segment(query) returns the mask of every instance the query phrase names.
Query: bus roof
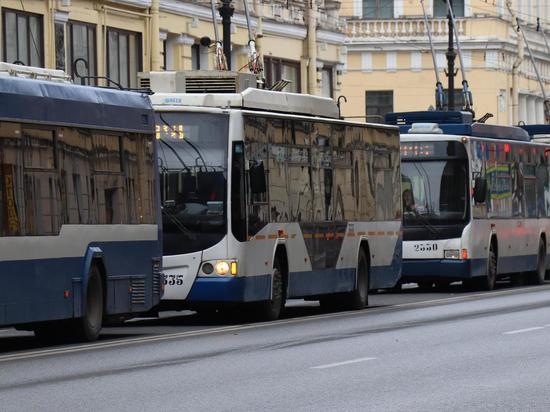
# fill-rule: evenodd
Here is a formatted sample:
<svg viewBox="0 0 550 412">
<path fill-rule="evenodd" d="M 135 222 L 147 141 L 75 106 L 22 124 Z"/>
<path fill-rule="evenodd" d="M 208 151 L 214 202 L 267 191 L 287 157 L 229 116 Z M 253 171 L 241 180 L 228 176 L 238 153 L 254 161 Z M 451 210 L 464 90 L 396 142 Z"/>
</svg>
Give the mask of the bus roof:
<svg viewBox="0 0 550 412">
<path fill-rule="evenodd" d="M 152 103 L 157 109 L 161 106 L 185 106 L 251 109 L 304 115 L 338 119 L 339 115 L 338 107 L 332 99 L 328 98 L 294 93 L 278 92 L 267 90 L 249 88 L 240 93 L 202 93 L 198 94 L 188 93 L 158 93 L 151 96 Z"/>
<path fill-rule="evenodd" d="M 519 127 L 525 130 L 531 137 L 540 136 L 550 136 L 550 125 L 546 124 L 531 124 L 529 125 L 520 125 Z"/>
<path fill-rule="evenodd" d="M 111 130 L 150 133 L 154 132 L 154 120 L 151 114 L 152 107 L 147 96 L 140 93 L 40 80 L 7 76 L 0 76 L 0 99 L 4 104 L 0 104 L 0 120 L 7 121 L 16 121 L 55 125 L 75 126 L 85 128 L 97 128 Z"/>
<path fill-rule="evenodd" d="M 472 113 L 466 112 L 424 111 L 426 112 L 414 112 L 390 113 L 386 115 L 386 122 L 390 124 L 394 124 L 399 126 L 401 134 L 426 134 L 429 129 L 433 130 L 434 136 L 443 134 L 450 135 L 470 136 L 483 138 L 494 139 L 513 140 L 529 142 L 530 138 L 529 134 L 523 129 L 519 127 L 494 125 L 482 123 L 473 122 Z"/>
</svg>

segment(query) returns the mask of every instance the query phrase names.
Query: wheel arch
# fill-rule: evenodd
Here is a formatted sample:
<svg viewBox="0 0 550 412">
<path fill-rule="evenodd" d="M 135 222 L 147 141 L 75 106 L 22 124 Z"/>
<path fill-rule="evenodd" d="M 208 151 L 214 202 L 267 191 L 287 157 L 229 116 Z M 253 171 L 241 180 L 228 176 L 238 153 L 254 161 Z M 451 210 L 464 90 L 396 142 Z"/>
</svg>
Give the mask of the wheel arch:
<svg viewBox="0 0 550 412">
<path fill-rule="evenodd" d="M 368 282 L 369 289 L 371 286 L 371 259 L 369 242 L 367 238 L 364 238 L 360 240 L 359 247 L 357 254 L 357 262 L 358 260 L 360 251 L 363 251 L 365 253 L 367 260 Z M 357 287 L 357 272 L 355 282 Z"/>
<path fill-rule="evenodd" d="M 106 313 L 107 305 L 107 273 L 103 251 L 98 247 L 89 247 L 85 258 L 83 272 L 82 271 L 81 294 L 82 298 L 80 308 L 80 316 L 83 313 L 87 302 L 87 296 L 88 282 L 91 269 L 95 266 L 99 271 L 102 284 L 104 313 Z"/>
</svg>

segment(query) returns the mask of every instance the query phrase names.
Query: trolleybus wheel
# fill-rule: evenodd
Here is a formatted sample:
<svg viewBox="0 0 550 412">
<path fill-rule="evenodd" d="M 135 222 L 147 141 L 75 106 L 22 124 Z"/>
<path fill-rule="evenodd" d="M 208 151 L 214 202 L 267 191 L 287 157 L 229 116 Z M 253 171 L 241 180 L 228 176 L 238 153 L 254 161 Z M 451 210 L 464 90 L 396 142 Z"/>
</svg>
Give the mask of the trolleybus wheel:
<svg viewBox="0 0 550 412">
<path fill-rule="evenodd" d="M 257 316 L 260 320 L 269 321 L 278 319 L 285 305 L 285 299 L 283 287 L 283 277 L 280 264 L 278 259 L 276 259 L 273 266 L 272 279 L 272 296 L 270 300 L 258 304 Z"/>
<path fill-rule="evenodd" d="M 436 291 L 441 292 L 446 292 L 449 290 L 451 282 L 447 280 L 437 280 L 436 279 L 435 284 Z"/>
<path fill-rule="evenodd" d="M 530 273 L 529 279 L 531 284 L 540 285 L 544 283 L 546 275 L 546 249 L 544 241 L 540 238 L 539 242 L 537 262 L 536 270 Z"/>
<path fill-rule="evenodd" d="M 495 288 L 497 273 L 497 257 L 492 244 L 491 244 L 488 257 L 487 266 L 487 271 L 485 276 L 479 278 L 479 285 L 481 289 L 489 291 Z"/>
<path fill-rule="evenodd" d="M 350 294 L 348 298 L 348 305 L 351 310 L 359 310 L 364 308 L 368 305 L 369 277 L 369 272 L 368 261 L 365 253 L 363 249 L 360 249 L 358 258 L 357 269 L 357 284 L 355 289 Z"/>
<path fill-rule="evenodd" d="M 75 338 L 79 340 L 92 341 L 97 339 L 101 330 L 103 317 L 103 309 L 104 305 L 103 298 L 103 287 L 100 272 L 96 265 L 92 265 L 89 275 L 87 289 L 87 296 L 85 308 L 81 318 L 75 320 L 73 326 L 73 333 Z"/>
<path fill-rule="evenodd" d="M 421 290 L 426 291 L 431 289 L 433 285 L 433 281 L 423 280 L 421 280 L 416 282 L 418 286 Z"/>
</svg>

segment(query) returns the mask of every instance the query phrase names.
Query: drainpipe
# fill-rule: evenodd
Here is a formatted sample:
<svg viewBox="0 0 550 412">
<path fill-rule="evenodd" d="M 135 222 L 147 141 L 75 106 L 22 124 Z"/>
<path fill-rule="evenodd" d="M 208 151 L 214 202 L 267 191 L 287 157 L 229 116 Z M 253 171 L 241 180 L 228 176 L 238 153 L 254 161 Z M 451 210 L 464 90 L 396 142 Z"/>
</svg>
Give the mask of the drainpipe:
<svg viewBox="0 0 550 412">
<path fill-rule="evenodd" d="M 519 85 L 520 77 L 519 70 L 524 57 L 524 40 L 520 33 L 517 33 L 517 55 L 513 63 L 512 70 L 512 124 L 516 126 L 519 122 Z M 506 0 L 506 6 L 511 16 L 512 22 L 512 26 L 515 27 L 515 22 L 517 21 L 517 17 L 512 7 L 512 0 Z"/>
<path fill-rule="evenodd" d="M 308 0 L 309 4 L 307 7 L 307 20 L 308 24 L 307 35 L 308 68 L 308 94 L 317 95 L 317 51 L 316 30 L 317 20 L 316 22 L 317 8 L 316 0 Z"/>
<path fill-rule="evenodd" d="M 150 9 L 151 19 L 151 71 L 161 71 L 160 45 L 160 29 L 159 16 L 160 0 L 152 0 Z"/>
</svg>

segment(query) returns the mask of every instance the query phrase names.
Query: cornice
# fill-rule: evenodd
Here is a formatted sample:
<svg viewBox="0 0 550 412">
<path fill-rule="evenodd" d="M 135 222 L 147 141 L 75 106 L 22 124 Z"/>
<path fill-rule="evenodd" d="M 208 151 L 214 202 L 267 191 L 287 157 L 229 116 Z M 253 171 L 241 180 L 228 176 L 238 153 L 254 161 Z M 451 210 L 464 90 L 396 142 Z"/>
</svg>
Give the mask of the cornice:
<svg viewBox="0 0 550 412">
<path fill-rule="evenodd" d="M 212 18 L 211 8 L 191 3 L 174 0 L 160 0 L 160 10 L 166 12 L 191 17 L 196 17 L 210 22 Z M 307 35 L 307 28 L 303 25 L 291 24 L 264 19 L 262 23 L 263 30 L 263 34 L 275 35 L 300 40 L 304 40 Z M 345 41 L 345 34 L 339 32 L 326 30 L 317 30 L 317 39 L 326 43 L 340 45 Z M 117 3 L 143 8 L 150 8 L 151 0 L 116 0 Z M 240 27 L 246 27 L 246 18 L 243 14 L 237 13 L 232 17 L 232 23 Z M 251 23 L 253 28 L 257 28 L 257 17 L 251 17 Z M 217 21 L 221 22 L 221 18 Z"/>
</svg>

